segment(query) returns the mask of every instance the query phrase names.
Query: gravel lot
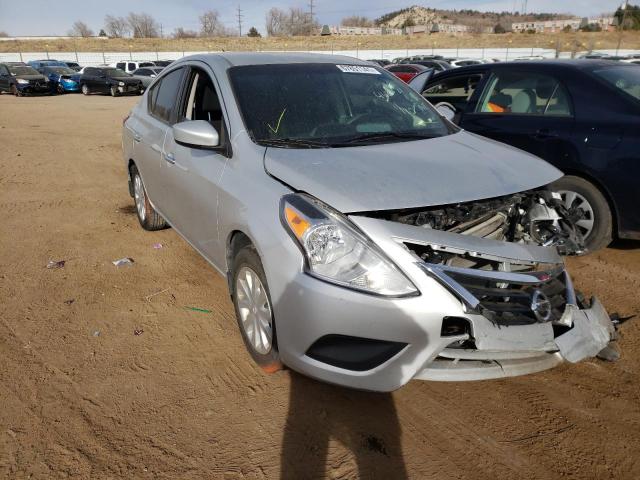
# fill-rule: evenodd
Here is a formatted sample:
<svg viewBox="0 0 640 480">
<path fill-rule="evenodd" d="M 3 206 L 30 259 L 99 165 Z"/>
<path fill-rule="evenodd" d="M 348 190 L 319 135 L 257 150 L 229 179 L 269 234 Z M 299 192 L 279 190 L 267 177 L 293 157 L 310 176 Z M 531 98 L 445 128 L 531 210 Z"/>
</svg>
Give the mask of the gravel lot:
<svg viewBox="0 0 640 480">
<path fill-rule="evenodd" d="M 120 146 L 121 120 L 137 99 L 74 95 L 24 99 L 1 95 L 0 108 L 0 478 L 141 478 L 302 479 L 306 478 L 457 479 L 640 479 L 640 318 L 622 326 L 621 360 L 614 364 L 595 360 L 521 378 L 471 383 L 430 383 L 414 381 L 393 394 L 362 393 L 322 384 L 285 370 L 268 376 L 252 364 L 240 338 L 224 280 L 172 230 L 150 233 L 140 229 L 128 193 Z M 611 249 L 569 262 L 578 288 L 600 297 L 609 311 L 625 316 L 640 314 L 640 242 L 618 242 Z M 134 266 L 116 268 L 111 261 L 132 256 Z M 67 260 L 63 269 L 45 269 L 49 260 Z"/>
</svg>

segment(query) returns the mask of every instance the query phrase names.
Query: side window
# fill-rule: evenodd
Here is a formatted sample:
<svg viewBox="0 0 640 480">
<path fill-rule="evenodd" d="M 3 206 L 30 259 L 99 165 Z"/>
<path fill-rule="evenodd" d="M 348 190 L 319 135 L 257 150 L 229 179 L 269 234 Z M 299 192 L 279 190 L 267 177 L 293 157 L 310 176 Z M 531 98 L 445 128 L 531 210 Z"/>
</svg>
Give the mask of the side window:
<svg viewBox="0 0 640 480">
<path fill-rule="evenodd" d="M 136 68 L 136 64 L 134 63 L 128 63 L 128 70 L 131 71 L 135 70 Z"/>
<path fill-rule="evenodd" d="M 119 62 L 116 64 L 116 68 L 123 70 L 125 70 L 125 67 L 126 63 L 124 62 Z"/>
<path fill-rule="evenodd" d="M 484 113 L 509 113 L 523 115 L 538 115 L 571 116 L 572 110 L 568 94 L 564 86 L 555 78 L 551 76 L 527 72 L 500 72 L 493 75 L 483 96 L 477 107 L 477 112 Z"/>
<path fill-rule="evenodd" d="M 84 72 L 85 75 L 94 75 L 96 69 L 94 68 L 86 68 Z"/>
<path fill-rule="evenodd" d="M 162 78 L 160 82 L 156 84 L 150 93 L 150 110 L 152 114 L 159 119 L 166 122 L 170 122 L 177 100 L 178 93 L 180 88 L 182 77 L 184 72 L 184 68 L 180 68 L 171 72 Z"/>
<path fill-rule="evenodd" d="M 8 75 L 9 73 L 9 72 L 6 66 L 2 65 L 0 65 L 0 75 Z"/>
<path fill-rule="evenodd" d="M 208 74 L 202 70 L 194 68 L 191 71 L 188 84 L 186 91 L 186 96 L 184 105 L 179 115 L 179 121 L 190 120 L 205 120 L 215 127 L 219 134 L 222 141 L 225 138 L 226 130 L 221 103 L 212 80 Z"/>
<path fill-rule="evenodd" d="M 442 102 L 447 102 L 454 106 L 457 111 L 464 111 L 476 88 L 483 76 L 479 74 L 473 74 L 471 75 L 465 75 L 450 77 L 432 85 L 423 92 L 423 96 L 431 103 L 435 105 Z"/>
</svg>

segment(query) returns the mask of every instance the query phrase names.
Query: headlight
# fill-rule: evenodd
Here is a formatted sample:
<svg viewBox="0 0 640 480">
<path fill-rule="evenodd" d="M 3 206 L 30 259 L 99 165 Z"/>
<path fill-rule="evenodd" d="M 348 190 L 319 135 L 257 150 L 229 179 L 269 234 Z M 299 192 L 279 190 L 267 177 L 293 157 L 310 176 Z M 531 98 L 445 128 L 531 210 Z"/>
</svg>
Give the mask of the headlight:
<svg viewBox="0 0 640 480">
<path fill-rule="evenodd" d="M 293 194 L 284 196 L 281 203 L 281 214 L 282 222 L 300 246 L 306 258 L 306 272 L 327 281 L 350 288 L 384 296 L 405 296 L 419 294 L 416 288 L 410 281 L 365 235 L 360 232 L 342 215 L 317 200 L 305 195 Z"/>
<path fill-rule="evenodd" d="M 118 85 L 122 87 L 126 85 L 125 84 L 124 82 L 119 82 Z"/>
<path fill-rule="evenodd" d="M 16 82 L 19 84 L 27 84 L 30 82 L 27 80 L 18 78 L 17 80 L 16 78 Z"/>
</svg>

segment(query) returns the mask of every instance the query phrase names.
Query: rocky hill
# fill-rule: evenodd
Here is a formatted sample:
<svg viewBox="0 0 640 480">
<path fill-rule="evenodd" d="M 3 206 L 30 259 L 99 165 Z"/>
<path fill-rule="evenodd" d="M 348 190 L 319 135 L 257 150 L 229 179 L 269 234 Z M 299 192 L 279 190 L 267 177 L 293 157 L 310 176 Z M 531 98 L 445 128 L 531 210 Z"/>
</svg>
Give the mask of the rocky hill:
<svg viewBox="0 0 640 480">
<path fill-rule="evenodd" d="M 470 27 L 472 31 L 477 28 L 479 32 L 484 28 L 499 24 L 508 29 L 513 22 L 522 22 L 526 21 L 558 19 L 571 17 L 571 15 L 563 15 L 547 13 L 539 13 L 523 15 L 518 13 L 504 12 L 481 12 L 473 10 L 441 10 L 417 6 L 413 6 L 388 13 L 375 20 L 377 25 L 395 28 L 414 25 L 424 25 L 432 23 L 453 23 L 466 25 Z"/>
</svg>

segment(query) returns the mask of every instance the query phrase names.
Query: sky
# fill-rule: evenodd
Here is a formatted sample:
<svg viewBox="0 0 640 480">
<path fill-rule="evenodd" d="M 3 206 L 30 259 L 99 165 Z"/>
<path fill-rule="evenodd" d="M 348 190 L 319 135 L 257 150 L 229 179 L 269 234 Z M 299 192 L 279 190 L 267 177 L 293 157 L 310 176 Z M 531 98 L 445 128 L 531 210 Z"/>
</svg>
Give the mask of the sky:
<svg viewBox="0 0 640 480">
<path fill-rule="evenodd" d="M 105 14 L 124 16 L 130 11 L 151 13 L 162 26 L 164 34 L 170 34 L 177 27 L 199 30 L 198 14 L 213 8 L 220 13 L 221 20 L 230 28 L 237 28 L 237 6 L 242 8 L 243 32 L 253 25 L 264 34 L 265 13 L 272 7 L 286 8 L 291 7 L 309 8 L 309 0 L 241 0 L 225 1 L 185 0 L 111 0 L 98 2 L 87 0 L 65 0 L 58 2 L 51 0 L 27 0 L 26 4 L 15 0 L 0 0 L 0 30 L 14 36 L 26 36 L 65 35 L 75 20 L 83 20 L 97 33 L 103 25 Z M 509 11 L 522 9 L 522 0 L 408 0 L 406 4 L 397 1 L 385 0 L 314 0 L 314 9 L 317 21 L 322 24 L 338 24 L 343 17 L 355 14 L 375 18 L 385 13 L 414 4 L 441 9 L 474 9 L 482 11 Z M 566 13 L 582 16 L 590 16 L 613 12 L 620 5 L 620 0 L 528 0 L 528 11 Z"/>
</svg>

